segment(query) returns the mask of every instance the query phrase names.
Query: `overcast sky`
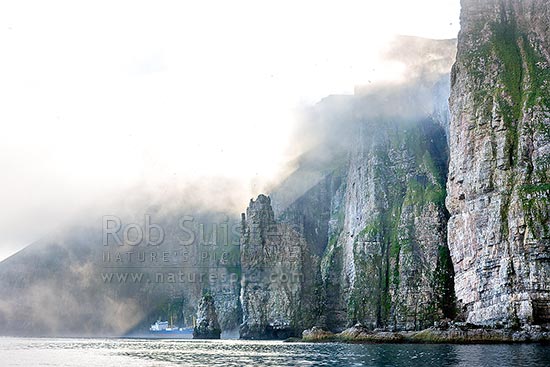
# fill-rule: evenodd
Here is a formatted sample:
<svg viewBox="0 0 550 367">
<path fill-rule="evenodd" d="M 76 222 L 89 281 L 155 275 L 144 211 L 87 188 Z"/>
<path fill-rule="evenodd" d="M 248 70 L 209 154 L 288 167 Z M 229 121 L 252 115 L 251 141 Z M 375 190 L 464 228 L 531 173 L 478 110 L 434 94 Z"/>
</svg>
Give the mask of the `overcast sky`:
<svg viewBox="0 0 550 367">
<path fill-rule="evenodd" d="M 309 1 L 31 1 L 14 0 L 0 2 L 0 124 L 0 169 L 2 173 L 0 191 L 0 260 L 46 234 L 86 205 L 101 197 L 140 185 L 154 185 L 201 175 L 222 175 L 239 178 L 245 187 L 256 178 L 271 178 L 287 157 L 287 137 L 294 123 L 293 110 L 298 106 L 310 104 L 329 94 L 352 93 L 355 84 L 400 78 L 400 66 L 381 62 L 379 53 L 392 33 L 437 38 L 455 38 L 458 32 L 459 0 Z"/>
</svg>

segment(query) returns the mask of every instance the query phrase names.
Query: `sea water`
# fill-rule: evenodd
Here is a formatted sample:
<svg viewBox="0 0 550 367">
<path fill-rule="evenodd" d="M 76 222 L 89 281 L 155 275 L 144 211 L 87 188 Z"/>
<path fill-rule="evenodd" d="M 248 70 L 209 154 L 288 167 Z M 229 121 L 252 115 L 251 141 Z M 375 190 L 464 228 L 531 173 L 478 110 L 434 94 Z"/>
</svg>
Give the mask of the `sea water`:
<svg viewBox="0 0 550 367">
<path fill-rule="evenodd" d="M 0 338 L 0 366 L 96 366 L 100 367 L 115 366 L 140 367 L 159 366 L 221 366 L 225 367 L 240 366 L 441 366 L 473 367 L 478 366 L 541 366 L 550 367 L 550 346 L 535 344 L 507 345 L 385 344 L 297 343 L 287 343 L 275 341 L 251 341 L 229 340 L 204 341 L 200 340 L 174 340 L 75 338 Z"/>
</svg>

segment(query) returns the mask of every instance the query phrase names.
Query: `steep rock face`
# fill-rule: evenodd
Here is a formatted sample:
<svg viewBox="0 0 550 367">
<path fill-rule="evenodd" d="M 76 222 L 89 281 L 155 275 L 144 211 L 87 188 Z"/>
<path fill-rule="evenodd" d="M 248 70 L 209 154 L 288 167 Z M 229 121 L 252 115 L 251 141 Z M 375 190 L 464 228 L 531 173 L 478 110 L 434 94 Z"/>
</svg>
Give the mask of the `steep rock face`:
<svg viewBox="0 0 550 367">
<path fill-rule="evenodd" d="M 314 270 L 317 266 L 317 257 L 312 254 L 303 237 L 292 226 L 275 221 L 270 198 L 261 194 L 256 201 L 251 200 L 245 216 L 243 213 L 241 244 L 241 301 L 243 313 L 243 322 L 240 328 L 240 337 L 244 339 L 277 339 L 300 335 L 301 331 L 312 323 L 318 314 L 317 309 L 318 302 L 315 298 L 315 292 L 318 282 Z"/>
<path fill-rule="evenodd" d="M 336 231 L 329 244 L 323 262 L 322 272 L 328 295 L 338 294 L 340 298 L 327 299 L 326 311 L 328 326 L 334 329 L 359 322 L 372 328 L 381 327 L 396 329 L 417 329 L 432 325 L 435 320 L 453 315 L 452 270 L 446 242 L 446 228 L 447 216 L 444 206 L 447 153 L 445 131 L 434 120 L 427 119 L 422 121 L 374 122 L 361 128 L 357 136 L 356 147 L 351 154 L 341 206 L 334 212 L 341 231 Z"/>
<path fill-rule="evenodd" d="M 214 299 L 208 294 L 202 297 L 198 305 L 197 318 L 197 322 L 193 331 L 193 339 L 220 339 L 221 334 L 221 330 L 215 306 Z"/>
<path fill-rule="evenodd" d="M 331 213 L 332 201 L 338 190 L 342 185 L 343 176 L 340 172 L 336 171 L 325 174 L 309 189 L 289 205 L 278 213 L 276 213 L 277 221 L 291 226 L 301 234 L 302 234 L 309 247 L 316 256 L 322 256 L 328 242 L 331 224 Z M 278 197 L 279 192 L 274 195 L 274 202 Z"/>
<path fill-rule="evenodd" d="M 465 318 L 472 323 L 493 325 L 499 323 L 510 326 L 521 324 L 550 322 L 550 170 L 550 115 L 549 111 L 550 55 L 550 2 L 537 0 L 463 0 L 457 59 L 452 75 L 450 146 L 450 161 L 447 206 L 451 214 L 448 230 L 448 240 L 456 275 L 456 294 Z"/>
<path fill-rule="evenodd" d="M 267 198 L 263 196 L 250 203 L 243 226 L 241 246 L 243 324 L 240 337 L 271 337 L 274 329 L 291 330 L 315 326 L 337 331 L 359 322 L 369 329 L 380 327 L 399 330 L 421 329 L 440 319 L 454 316 L 453 270 L 446 241 L 447 212 L 444 203 L 448 156 L 447 135 L 449 115 L 447 106 L 449 73 L 455 54 L 455 42 L 405 38 L 399 48 L 409 61 L 411 79 L 405 83 L 393 86 L 357 88 L 354 96 L 329 96 L 315 106 L 309 115 L 311 120 L 303 129 L 309 131 L 321 131 L 314 146 L 299 159 L 296 171 L 272 192 L 274 214 Z M 267 281 L 274 270 L 290 268 L 278 264 L 288 261 L 287 249 L 293 244 L 302 250 L 302 259 L 289 267 L 311 278 L 284 288 Z M 274 240 L 263 228 L 272 227 L 272 233 L 287 235 L 279 246 L 280 250 L 269 253 L 259 250 Z"/>
</svg>

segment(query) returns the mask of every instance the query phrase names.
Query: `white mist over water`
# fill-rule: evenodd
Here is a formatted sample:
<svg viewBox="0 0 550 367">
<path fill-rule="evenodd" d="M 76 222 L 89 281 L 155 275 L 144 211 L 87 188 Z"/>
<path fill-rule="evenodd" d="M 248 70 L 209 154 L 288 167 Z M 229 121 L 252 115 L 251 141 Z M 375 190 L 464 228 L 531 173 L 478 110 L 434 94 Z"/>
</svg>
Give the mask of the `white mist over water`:
<svg viewBox="0 0 550 367">
<path fill-rule="evenodd" d="M 262 190 L 277 174 L 288 158 L 288 138 L 295 124 L 294 110 L 301 105 L 310 104 L 329 94 L 352 93 L 355 85 L 396 80 L 401 77 L 402 65 L 386 62 L 379 55 L 392 33 L 438 38 L 454 38 L 458 30 L 459 0 L 392 1 L 281 1 L 274 3 L 251 1 L 162 1 L 96 1 L 85 4 L 71 1 L 29 1 L 3 2 L 0 6 L 0 41 L 4 50 L 0 62 L 0 117 L 3 132 L 0 138 L 0 169 L 3 173 L 0 198 L 3 208 L 0 218 L 0 260 L 47 233 L 87 205 L 137 188 L 172 194 L 190 181 L 216 182 L 212 176 L 231 180 L 244 199 Z"/>
</svg>

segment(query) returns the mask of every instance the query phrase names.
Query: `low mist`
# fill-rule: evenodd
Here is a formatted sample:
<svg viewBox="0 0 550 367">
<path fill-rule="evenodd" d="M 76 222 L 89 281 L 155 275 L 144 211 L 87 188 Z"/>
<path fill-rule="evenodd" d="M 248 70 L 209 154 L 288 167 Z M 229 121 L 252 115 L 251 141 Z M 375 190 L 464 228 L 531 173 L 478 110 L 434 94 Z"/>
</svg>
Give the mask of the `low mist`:
<svg viewBox="0 0 550 367">
<path fill-rule="evenodd" d="M 140 332 L 175 301 L 188 318 L 205 289 L 225 286 L 220 278 L 207 284 L 108 284 L 98 276 L 109 266 L 105 264 L 105 248 L 116 254 L 119 249 L 102 244 L 103 217 L 118 217 L 123 225 L 141 223 L 146 215 L 165 230 L 166 249 L 179 251 L 180 218 L 194 217 L 193 226 L 228 225 L 230 243 L 238 242 L 240 216 L 250 199 L 261 193 L 273 194 L 275 211 L 280 211 L 324 177 L 346 156 L 358 125 L 381 119 L 411 119 L 436 114 L 445 128 L 448 75 L 455 54 L 455 40 L 429 41 L 418 36 L 446 39 L 456 37 L 458 25 L 458 1 L 429 1 L 410 4 L 404 1 L 321 4 L 316 2 L 282 3 L 267 9 L 245 0 L 230 4 L 215 2 L 216 13 L 207 5 L 167 2 L 155 7 L 129 2 L 83 9 L 67 3 L 36 4 L 36 17 L 17 5 L 1 5 L 0 18 L 9 27 L 0 30 L 0 36 L 7 40 L 6 56 L 0 63 L 0 94 L 6 103 L 0 114 L 6 129 L 0 141 L 0 167 L 5 173 L 0 199 L 4 206 L 0 221 L 0 332 L 25 335 L 118 335 Z M 239 323 L 238 283 L 230 283 L 228 291 L 215 298 L 228 312 L 219 316 L 224 332 L 233 335 Z M 232 275 L 239 255 L 221 266 L 217 249 L 209 251 L 206 261 L 225 276 Z M 71 18 L 62 17 L 55 12 L 61 7 L 73 14 Z M 138 270 L 154 277 L 154 269 L 145 266 Z M 221 250 L 235 256 L 234 246 Z M 392 18 L 382 20 L 379 14 L 392 14 Z M 197 271 L 207 276 L 213 272 L 209 269 Z M 181 258 L 171 265 L 182 267 Z M 128 19 L 121 29 L 119 19 Z"/>
</svg>

